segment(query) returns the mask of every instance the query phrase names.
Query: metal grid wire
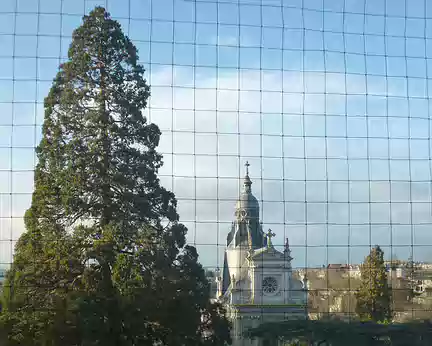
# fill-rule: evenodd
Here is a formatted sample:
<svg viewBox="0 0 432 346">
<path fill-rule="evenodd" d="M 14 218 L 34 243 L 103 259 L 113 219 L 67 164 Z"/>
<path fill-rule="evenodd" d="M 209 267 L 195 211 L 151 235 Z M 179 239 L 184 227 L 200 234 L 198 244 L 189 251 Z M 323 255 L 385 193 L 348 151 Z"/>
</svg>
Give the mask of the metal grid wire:
<svg viewBox="0 0 432 346">
<path fill-rule="evenodd" d="M 65 60 L 73 29 L 80 25 L 83 16 L 97 5 L 105 6 L 138 48 L 152 94 L 147 112 L 149 120 L 158 124 L 163 133 L 159 150 L 164 156 L 164 166 L 160 173 L 164 186 L 174 191 L 179 201 L 179 215 L 189 230 L 188 241 L 198 247 L 201 262 L 208 268 L 221 268 L 226 239 L 241 186 L 245 162 L 249 161 L 253 192 L 261 204 L 261 218 L 265 229 L 271 228 L 276 235 L 273 243 L 282 250 L 285 237 L 290 239 L 294 267 L 317 272 L 330 264 L 360 264 L 375 243 L 382 247 L 388 259 L 395 256 L 400 260 L 431 261 L 431 146 L 430 137 L 429 68 L 432 49 L 432 5 L 423 0 L 376 0 L 110 0 L 100 1 L 68 0 L 1 0 L 0 10 L 0 260 L 5 266 L 11 262 L 14 243 L 24 229 L 22 216 L 30 204 L 35 161 L 34 148 L 40 140 L 44 98 L 60 63 Z M 327 290 L 329 282 L 323 284 L 310 280 L 311 288 Z M 334 283 L 334 290 L 351 290 L 349 280 L 346 288 Z"/>
</svg>

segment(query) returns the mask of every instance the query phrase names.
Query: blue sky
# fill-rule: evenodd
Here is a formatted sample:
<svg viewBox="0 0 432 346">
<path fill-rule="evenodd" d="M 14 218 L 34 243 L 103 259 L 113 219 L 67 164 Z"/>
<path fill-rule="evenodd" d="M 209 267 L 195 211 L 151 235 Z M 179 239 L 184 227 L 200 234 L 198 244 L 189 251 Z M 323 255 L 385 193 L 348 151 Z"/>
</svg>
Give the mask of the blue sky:
<svg viewBox="0 0 432 346">
<path fill-rule="evenodd" d="M 203 264 L 210 267 L 220 263 L 224 243 L 229 227 L 245 161 L 250 160 L 254 192 L 261 203 L 264 226 L 272 228 L 277 235 L 274 243 L 281 244 L 289 236 L 296 266 L 361 261 L 371 244 L 381 244 L 386 252 L 405 259 L 413 247 L 416 259 L 430 261 L 431 190 L 430 94 L 432 90 L 428 74 L 432 67 L 432 7 L 424 1 L 378 0 L 295 0 L 240 0 L 240 6 L 234 1 L 136 0 L 83 1 L 77 0 L 2 0 L 0 13 L 0 261 L 10 262 L 12 242 L 23 230 L 21 217 L 31 201 L 34 146 L 39 140 L 43 111 L 40 103 L 47 93 L 60 61 L 65 59 L 72 31 L 80 24 L 82 15 L 97 5 L 105 5 L 137 46 L 153 91 L 147 115 L 164 130 L 160 150 L 164 153 L 165 165 L 161 172 L 164 184 L 178 195 L 180 216 L 190 229 L 189 241 L 198 246 Z"/>
</svg>

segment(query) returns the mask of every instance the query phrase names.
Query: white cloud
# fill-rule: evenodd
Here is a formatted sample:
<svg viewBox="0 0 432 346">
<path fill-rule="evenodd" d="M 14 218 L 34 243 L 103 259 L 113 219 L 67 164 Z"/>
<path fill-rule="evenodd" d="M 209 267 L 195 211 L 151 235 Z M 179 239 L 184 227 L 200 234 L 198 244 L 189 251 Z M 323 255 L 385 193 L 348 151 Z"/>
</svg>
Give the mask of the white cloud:
<svg viewBox="0 0 432 346">
<path fill-rule="evenodd" d="M 216 38 L 216 36 L 209 40 L 209 44 L 215 45 L 228 46 L 237 46 L 239 43 L 239 37 L 237 36 L 228 36 L 221 35 L 217 36 Z"/>
<path fill-rule="evenodd" d="M 283 244 L 286 236 L 290 237 L 296 265 L 315 265 L 327 262 L 359 262 L 368 250 L 368 243 L 386 245 L 411 245 L 407 232 L 413 231 L 415 244 L 428 243 L 429 237 L 424 227 L 432 222 L 430 208 L 430 183 L 419 180 L 410 184 L 405 180 L 419 176 L 409 169 L 408 161 L 399 160 L 392 163 L 390 181 L 388 175 L 388 152 L 398 144 L 397 153 L 401 154 L 400 142 L 377 138 L 387 134 L 387 122 L 379 122 L 380 118 L 365 118 L 364 102 L 369 99 L 364 95 L 346 97 L 347 92 L 363 93 L 366 89 L 365 78 L 347 78 L 342 74 L 304 73 L 298 72 L 234 70 L 211 76 L 200 73 L 194 77 L 192 68 L 175 68 L 154 69 L 149 77 L 152 95 L 147 112 L 151 120 L 159 125 L 163 133 L 159 150 L 164 153 L 165 164 L 160 173 L 165 186 L 175 192 L 179 200 L 179 211 L 181 218 L 190 229 L 188 240 L 198 246 L 203 264 L 210 266 L 219 264 L 240 187 L 244 161 L 250 160 L 254 194 L 261 202 L 262 217 L 265 227 L 270 227 L 277 233 L 275 244 Z M 0 235 L 4 240 L 0 258 L 10 260 L 10 233 L 17 237 L 23 226 L 17 224 L 12 227 L 6 217 Z M 9 208 L 21 216 L 30 202 L 28 198 Z M 382 94 L 380 81 L 369 81 L 368 89 Z M 368 108 L 369 113 L 382 116 L 383 109 L 377 104 Z M 407 250 L 406 246 L 392 250 L 402 259 Z M 368 143 L 388 147 L 385 151 L 368 147 Z M 393 132 L 401 130 L 396 121 L 390 123 Z M 424 124 L 420 123 L 410 129 L 419 133 Z M 364 138 L 367 134 L 377 136 L 376 140 Z M 357 160 L 346 160 L 354 155 Z M 399 225 L 411 223 L 413 227 Z M 391 229 L 390 222 L 396 225 Z"/>
<path fill-rule="evenodd" d="M 247 159 L 252 162 L 251 172 L 254 176 L 254 193 L 262 202 L 263 222 L 277 232 L 276 243 L 283 244 L 283 237 L 289 236 L 293 245 L 314 245 L 318 247 L 296 249 L 297 265 L 305 265 L 307 253 L 307 264 L 318 264 L 326 261 L 322 254 L 327 245 L 340 247 L 328 249 L 329 261 L 360 261 L 366 252 L 369 243 L 410 245 L 393 238 L 390 223 L 409 223 L 412 215 L 414 224 L 432 221 L 428 208 L 429 184 L 413 189 L 414 183 L 404 185 L 392 171 L 394 181 L 388 182 L 387 166 L 388 152 L 369 149 L 369 155 L 377 155 L 375 160 L 368 159 L 366 150 L 362 160 L 347 161 L 348 155 L 358 157 L 367 147 L 368 140 L 355 137 L 362 133 L 359 124 L 366 124 L 364 132 L 368 131 L 367 118 L 346 117 L 346 91 L 360 93 L 366 90 L 364 78 L 346 78 L 339 74 L 287 72 L 261 72 L 244 70 L 214 78 L 201 79 L 199 83 L 206 90 L 180 89 L 173 103 L 167 94 L 153 87 L 151 107 L 184 109 L 180 112 L 174 111 L 174 120 L 171 124 L 171 110 L 151 110 L 151 119 L 161 127 L 164 133 L 160 150 L 166 153 L 166 164 L 161 173 L 175 176 L 173 189 L 180 200 L 180 215 L 190 228 L 190 240 L 198 244 L 205 264 L 212 265 L 220 263 L 223 245 L 219 250 L 217 255 L 206 250 L 212 244 L 223 244 L 233 215 L 235 200 L 233 193 L 238 193 L 243 162 Z M 365 115 L 361 106 L 350 108 L 350 115 Z M 299 137 L 260 136 L 260 133 L 293 135 Z M 368 89 L 380 93 L 379 80 L 375 86 L 368 85 Z M 410 200 L 417 203 L 415 213 L 408 208 Z M 203 176 L 229 177 L 229 179 L 202 179 Z M 181 73 L 186 85 L 193 77 Z M 163 180 L 171 189 L 171 178 Z M 326 133 L 341 138 L 325 138 Z M 305 188 L 305 179 L 317 179 L 322 181 L 308 181 Z M 282 182 L 282 170 L 288 181 Z M 223 90 L 210 89 L 216 84 Z M 376 107 L 369 107 L 370 112 L 378 111 Z M 181 156 L 175 153 L 198 154 Z M 425 234 L 416 233 L 426 241 Z M 405 247 L 393 251 L 405 252 Z M 270 125 L 280 124 L 279 130 Z M 205 197 L 207 201 L 193 201 Z M 210 157 L 199 156 L 206 152 Z M 412 188 L 411 197 L 406 193 Z M 334 94 L 325 97 L 327 91 Z M 348 125 L 351 133 L 345 133 Z M 414 175 L 408 171 L 408 179 Z M 354 246 L 348 252 L 348 244 Z M 172 150 L 175 158 L 170 160 Z M 186 130 L 191 133 L 176 133 Z M 383 140 L 388 147 L 389 141 Z"/>
</svg>

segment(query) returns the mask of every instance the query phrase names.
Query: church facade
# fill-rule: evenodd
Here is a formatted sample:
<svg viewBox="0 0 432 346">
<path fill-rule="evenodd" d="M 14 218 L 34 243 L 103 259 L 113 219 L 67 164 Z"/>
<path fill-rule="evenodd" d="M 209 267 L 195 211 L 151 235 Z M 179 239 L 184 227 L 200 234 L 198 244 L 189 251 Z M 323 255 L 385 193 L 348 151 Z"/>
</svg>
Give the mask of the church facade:
<svg viewBox="0 0 432 346">
<path fill-rule="evenodd" d="M 249 176 L 249 164 L 246 162 L 246 173 L 243 184 L 243 188 L 235 207 L 234 219 L 227 237 L 224 255 L 224 264 L 222 270 L 216 271 L 217 293 L 217 299 L 225 305 L 233 327 L 232 332 L 233 346 L 260 346 L 266 344 L 266 340 L 252 340 L 245 337 L 244 333 L 247 329 L 256 327 L 263 323 L 278 322 L 294 318 L 307 318 L 307 281 L 305 276 L 303 280 L 294 279 L 291 264 L 292 259 L 288 238 L 283 251 L 276 250 L 271 240 L 275 235 L 270 229 L 265 233 L 260 218 L 260 209 L 258 200 L 252 194 L 252 182 Z"/>
</svg>

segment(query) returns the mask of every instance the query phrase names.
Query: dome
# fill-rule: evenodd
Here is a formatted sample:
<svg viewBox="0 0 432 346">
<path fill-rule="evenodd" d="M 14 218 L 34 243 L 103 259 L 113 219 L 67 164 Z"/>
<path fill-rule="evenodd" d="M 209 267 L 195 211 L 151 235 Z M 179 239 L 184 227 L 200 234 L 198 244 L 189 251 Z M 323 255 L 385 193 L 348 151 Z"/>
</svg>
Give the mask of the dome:
<svg viewBox="0 0 432 346">
<path fill-rule="evenodd" d="M 259 202 L 251 192 L 243 191 L 240 196 L 236 204 L 236 213 L 240 213 L 241 214 L 237 216 L 241 216 L 245 217 L 247 216 L 250 218 L 259 218 Z"/>
</svg>

